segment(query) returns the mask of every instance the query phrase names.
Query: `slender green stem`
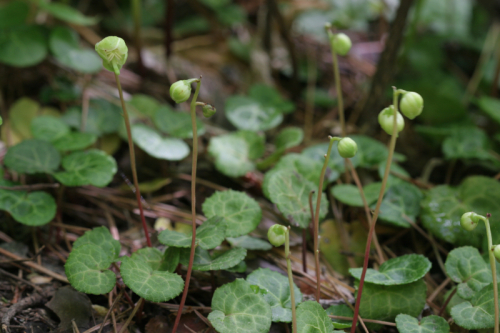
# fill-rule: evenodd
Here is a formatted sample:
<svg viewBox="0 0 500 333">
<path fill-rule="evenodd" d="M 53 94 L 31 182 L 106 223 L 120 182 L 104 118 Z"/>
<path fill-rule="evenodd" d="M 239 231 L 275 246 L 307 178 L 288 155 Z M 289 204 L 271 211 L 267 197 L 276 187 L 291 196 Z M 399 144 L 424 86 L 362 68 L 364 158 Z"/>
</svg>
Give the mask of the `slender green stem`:
<svg viewBox="0 0 500 333">
<path fill-rule="evenodd" d="M 393 123 L 393 129 L 389 146 L 389 150 L 381 188 L 369 232 L 366 245 L 362 274 L 361 274 L 356 301 L 354 314 L 351 329 L 351 333 L 355 333 L 359 312 L 360 303 L 363 289 L 366 272 L 368 264 L 369 254 L 372 240 L 382 201 L 385 191 L 395 148 L 398 134 L 397 128 L 398 98 L 400 91 L 394 88 L 393 101 L 394 108 Z"/>
<path fill-rule="evenodd" d="M 319 216 L 320 212 L 321 200 L 323 189 L 324 178 L 326 171 L 332 148 L 334 142 L 341 139 L 337 137 L 331 137 L 329 145 L 325 159 L 320 176 L 317 199 L 316 207 L 314 217 L 315 218 L 313 227 L 314 233 L 314 247 L 316 275 L 317 284 L 316 297 L 317 302 L 319 303 L 321 294 L 320 277 L 320 272 L 319 249 Z"/>
<path fill-rule="evenodd" d="M 287 264 L 287 270 L 289 282 L 290 293 L 291 299 L 292 321 L 292 325 L 293 333 L 297 333 L 296 310 L 295 302 L 294 287 L 292 271 L 290 256 L 290 248 L 289 235 L 290 227 L 289 225 L 286 233 L 285 236 L 285 256 Z"/>
<path fill-rule="evenodd" d="M 494 297 L 495 313 L 495 322 L 494 333 L 499 333 L 500 329 L 499 322 L 499 317 L 500 313 L 498 301 L 498 289 L 496 271 L 496 262 L 495 257 L 493 252 L 494 248 L 492 241 L 491 229 L 488 218 L 482 218 L 485 224 L 486 228 L 487 237 L 488 243 L 488 250 L 490 265 L 491 265 L 493 284 Z"/>
<path fill-rule="evenodd" d="M 131 129 L 130 122 L 124 99 L 120 81 L 119 76 L 116 72 L 115 68 L 115 77 L 123 111 L 123 115 L 127 132 L 128 141 L 130 156 L 130 160 L 135 191 L 136 197 L 138 204 L 141 219 L 148 247 L 152 247 L 152 245 L 149 234 L 143 210 L 141 197 L 137 174 L 134 146 L 132 139 Z"/>
<path fill-rule="evenodd" d="M 171 333 L 175 333 L 180 322 L 180 320 L 187 296 L 188 292 L 194 259 L 196 240 L 196 177 L 197 165 L 198 145 L 198 141 L 196 119 L 196 102 L 199 92 L 201 84 L 201 77 L 197 82 L 196 90 L 192 99 L 190 109 L 193 132 L 192 164 L 191 189 L 191 201 L 192 223 L 192 236 L 190 256 L 183 294 L 181 300 L 175 322 Z"/>
</svg>

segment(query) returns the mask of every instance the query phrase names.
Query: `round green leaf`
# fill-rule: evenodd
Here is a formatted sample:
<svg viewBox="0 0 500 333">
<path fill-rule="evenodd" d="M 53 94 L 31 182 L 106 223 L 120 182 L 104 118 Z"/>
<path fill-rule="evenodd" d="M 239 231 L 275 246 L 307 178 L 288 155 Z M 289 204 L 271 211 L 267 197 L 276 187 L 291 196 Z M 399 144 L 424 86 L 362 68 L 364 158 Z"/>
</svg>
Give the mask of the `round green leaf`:
<svg viewBox="0 0 500 333">
<path fill-rule="evenodd" d="M 386 321 L 393 321 L 397 315 L 402 313 L 415 317 L 419 316 L 425 305 L 426 299 L 426 285 L 422 279 L 409 284 L 388 286 L 365 283 L 360 305 L 360 317 L 368 319 L 374 319 Z"/>
<path fill-rule="evenodd" d="M 163 106 L 158 109 L 154 116 L 154 120 L 156 125 L 161 131 L 166 133 L 174 137 L 180 138 L 184 139 L 193 137 L 193 132 L 191 118 L 190 114 L 185 112 L 177 112 L 166 106 Z M 205 128 L 203 124 L 200 120 L 196 119 L 197 129 L 197 134 L 202 136 L 205 132 Z"/>
<path fill-rule="evenodd" d="M 67 186 L 79 186 L 92 185 L 98 187 L 103 187 L 109 184 L 117 170 L 116 162 L 113 157 L 100 150 L 92 149 L 93 150 L 75 152 L 63 158 L 62 165 L 66 171 L 54 173 L 54 177 L 63 184 Z"/>
<path fill-rule="evenodd" d="M 442 147 L 443 154 L 448 159 L 481 159 L 483 160 L 494 159 L 488 151 L 490 148 L 489 140 L 487 134 L 482 130 L 476 127 L 471 128 L 461 129 L 457 130 L 451 135 L 444 140 Z"/>
<path fill-rule="evenodd" d="M 289 127 L 280 131 L 275 140 L 275 145 L 277 150 L 283 150 L 300 145 L 302 142 L 304 135 L 303 129 L 296 127 Z"/>
<path fill-rule="evenodd" d="M 155 158 L 173 161 L 181 160 L 188 156 L 190 151 L 189 146 L 183 141 L 179 139 L 169 138 L 162 138 L 158 132 L 148 126 L 141 124 L 132 125 L 132 133 L 133 141 L 142 149 L 147 153 Z"/>
<path fill-rule="evenodd" d="M 249 92 L 249 96 L 256 100 L 262 105 L 267 107 L 271 107 L 276 109 L 282 113 L 290 113 L 294 111 L 295 105 L 291 102 L 283 98 L 279 92 L 274 87 L 263 84 L 255 84 L 250 88 Z"/>
<path fill-rule="evenodd" d="M 10 148 L 5 155 L 4 162 L 8 168 L 19 173 L 25 173 L 29 174 L 38 173 L 50 173 L 54 171 L 59 167 L 60 161 L 60 153 L 48 142 L 36 139 L 29 139 L 31 140 L 26 140 Z"/>
<path fill-rule="evenodd" d="M 157 100 L 150 96 L 142 94 L 134 94 L 128 103 L 129 106 L 131 106 L 131 109 L 135 109 L 138 114 L 142 114 L 147 116 L 151 118 L 155 117 L 156 114 L 160 107 L 160 103 Z"/>
<path fill-rule="evenodd" d="M 450 333 L 450 327 L 448 323 L 444 318 L 434 315 L 429 316 L 423 318 L 420 322 L 415 318 L 411 316 L 403 314 L 399 314 L 395 319 L 398 331 L 401 333 Z"/>
<path fill-rule="evenodd" d="M 40 105 L 35 101 L 29 98 L 23 97 L 16 101 L 11 107 L 9 111 L 9 119 L 12 126 L 14 130 L 18 133 L 24 138 L 32 138 L 31 127 L 31 123 L 33 119 L 37 116 Z"/>
<path fill-rule="evenodd" d="M 208 319 L 217 331 L 221 333 L 232 333 L 236 332 L 243 333 L 265 333 L 269 332 L 271 325 L 271 308 L 261 295 L 254 292 L 249 283 L 242 279 L 236 279 L 235 281 L 222 286 L 215 291 L 212 301 L 212 312 L 208 315 Z"/>
<path fill-rule="evenodd" d="M 28 17 L 30 9 L 28 3 L 21 1 L 10 1 L 3 5 L 0 9 L 0 29 L 7 29 L 22 25 L 25 23 Z"/>
<path fill-rule="evenodd" d="M 244 139 L 248 147 L 248 158 L 251 160 L 255 160 L 259 158 L 264 154 L 265 150 L 265 137 L 264 133 L 259 133 L 252 131 L 244 130 L 240 130 L 235 132 L 231 133 L 233 135 L 240 138 Z"/>
<path fill-rule="evenodd" d="M 231 268 L 239 264 L 246 256 L 248 250 L 241 248 L 235 248 L 217 255 L 211 256 L 209 252 L 200 247 L 196 247 L 194 260 L 193 267 L 194 270 L 203 271 L 223 270 L 226 269 Z M 180 256 L 180 262 L 185 265 L 187 265 L 189 261 L 190 249 L 182 249 Z"/>
<path fill-rule="evenodd" d="M 157 264 L 158 258 L 154 252 L 146 248 L 138 251 L 130 257 L 123 257 L 120 269 L 121 275 L 125 284 L 137 294 L 147 300 L 154 302 L 165 302 L 177 296 L 182 292 L 184 285 L 183 279 L 177 274 L 161 269 Z"/>
<path fill-rule="evenodd" d="M 226 231 L 226 237 L 236 237 L 244 235 L 254 230 L 260 222 L 262 218 L 262 211 L 258 203 L 252 198 L 245 193 L 231 190 L 215 192 L 212 196 L 206 199 L 202 206 L 203 214 L 209 218 L 216 216 L 223 217 L 227 228 Z"/>
<path fill-rule="evenodd" d="M 283 121 L 283 114 L 275 108 L 263 105 L 254 99 L 248 97 L 238 96 L 232 96 L 226 100 L 225 111 L 226 116 L 233 125 L 239 129 L 255 131 L 264 131 L 276 127 Z"/>
<path fill-rule="evenodd" d="M 72 286 L 79 291 L 91 294 L 104 294 L 110 292 L 114 287 L 116 283 L 116 276 L 109 268 L 113 261 L 113 257 L 99 247 L 92 244 L 84 244 L 72 250 L 65 265 L 65 272 L 68 279 Z"/>
<path fill-rule="evenodd" d="M 340 304 L 338 305 L 333 305 L 326 309 L 326 313 L 329 315 L 336 316 L 353 317 L 354 313 L 352 309 L 350 308 L 345 304 Z M 352 320 L 334 319 L 332 317 L 332 323 L 335 329 L 341 329 L 350 328 L 352 325 Z"/>
<path fill-rule="evenodd" d="M 345 204 L 356 207 L 364 207 L 360 192 L 357 186 L 350 184 L 340 184 L 333 187 L 331 192 L 336 199 Z M 377 201 L 381 188 L 381 182 L 376 182 L 368 185 L 363 188 L 364 195 L 368 205 L 370 205 Z"/>
<path fill-rule="evenodd" d="M 202 248 L 207 250 L 212 249 L 220 245 L 224 239 L 225 235 L 226 226 L 222 218 L 218 216 L 214 216 L 203 223 L 196 231 L 196 243 Z M 191 247 L 192 233 L 187 234 L 171 230 L 166 229 L 159 234 L 158 239 L 163 245 L 185 248 Z"/>
<path fill-rule="evenodd" d="M 405 182 L 403 182 L 390 187 L 385 194 L 380 207 L 380 213 L 379 218 L 388 223 L 396 226 L 408 228 L 411 226 L 405 217 L 406 217 L 414 221 L 420 212 L 420 203 L 423 197 L 421 191 L 415 186 Z"/>
<path fill-rule="evenodd" d="M 89 107 L 86 121 L 85 132 L 100 136 L 104 134 L 108 134 L 118 132 L 121 124 L 124 124 L 121 113 L 122 113 L 121 107 L 102 99 L 91 99 L 89 103 Z M 75 107 L 69 109 L 61 118 L 66 124 L 80 131 L 82 115 L 81 108 Z"/>
<path fill-rule="evenodd" d="M 372 269 L 367 269 L 365 279 L 365 281 L 371 283 L 379 285 L 400 285 L 412 283 L 420 279 L 431 269 L 432 265 L 430 261 L 424 256 L 416 254 L 409 254 L 388 260 L 379 267 L 379 271 Z M 361 278 L 362 268 L 352 268 L 349 271 L 353 277 L 359 280 Z"/>
<path fill-rule="evenodd" d="M 39 226 L 44 225 L 51 221 L 55 217 L 56 211 L 56 203 L 52 196 L 44 192 L 38 191 L 29 193 L 25 191 L 16 191 L 2 189 L 0 192 L 0 209 L 9 212 L 15 220 L 26 225 L 33 226 Z"/>
<path fill-rule="evenodd" d="M 492 228 L 493 240 L 495 244 L 500 242 L 500 207 L 497 202 L 500 202 L 500 184 L 492 178 L 480 176 L 473 176 L 465 179 L 459 186 L 455 188 L 445 185 L 435 187 L 426 192 L 426 195 L 421 203 L 422 211 L 420 215 L 423 226 L 429 230 L 436 237 L 456 245 L 471 245 L 477 247 L 486 241 L 484 235 L 485 229 L 483 222 L 473 231 L 469 232 L 463 229 L 460 225 L 460 218 L 465 212 L 472 211 L 482 214 L 491 213 L 490 223 Z"/>
<path fill-rule="evenodd" d="M 494 328 L 494 309 L 493 284 L 491 283 L 475 294 L 471 301 L 466 301 L 455 306 L 451 310 L 451 315 L 457 325 L 469 330 L 474 330 L 490 328 Z"/>
<path fill-rule="evenodd" d="M 92 246 L 96 247 L 100 247 L 103 251 L 114 259 L 117 259 L 119 256 L 121 248 L 120 242 L 114 239 L 111 234 L 108 228 L 101 226 L 85 232 L 83 236 L 79 237 L 73 244 L 73 249 L 77 248 L 86 244 L 94 245 Z"/>
<path fill-rule="evenodd" d="M 62 120 L 53 116 L 40 116 L 33 119 L 31 123 L 31 131 L 34 138 L 51 142 L 69 133 L 70 129 Z"/>
<path fill-rule="evenodd" d="M 326 312 L 323 308 L 318 302 L 314 301 L 307 301 L 298 305 L 296 312 L 297 320 L 297 332 L 312 333 L 331 333 L 333 330 L 333 325 L 331 320 L 328 316 Z"/>
<path fill-rule="evenodd" d="M 305 179 L 301 175 L 289 170 L 278 170 L 272 174 L 269 180 L 268 188 L 271 200 L 276 205 L 283 215 L 293 223 L 297 224 L 303 228 L 307 228 L 311 219 L 311 215 L 309 205 L 309 192 L 318 190 L 316 185 Z M 328 210 L 328 202 L 323 194 L 321 201 L 319 219 L 325 218 Z M 317 192 L 313 196 L 313 202 L 316 203 Z"/>
<path fill-rule="evenodd" d="M 287 276 L 271 270 L 267 268 L 259 268 L 251 273 L 247 278 L 247 282 L 252 285 L 256 285 L 268 292 L 263 294 L 263 297 L 267 303 L 271 306 L 272 316 L 272 322 L 292 322 L 292 320 L 290 286 Z M 295 306 L 302 302 L 302 294 L 299 289 L 294 283 Z"/>
<path fill-rule="evenodd" d="M 246 235 L 242 235 L 244 236 L 236 237 L 237 238 L 228 237 L 227 240 L 233 247 L 239 247 L 244 248 L 248 250 L 255 250 L 266 251 L 272 249 L 272 245 L 268 242 L 264 240 L 259 238 L 253 237 Z"/>
<path fill-rule="evenodd" d="M 0 62 L 15 67 L 27 67 L 35 65 L 41 62 L 47 56 L 47 43 L 41 27 L 37 26 L 22 26 L 7 31 L 0 35 Z"/>
<path fill-rule="evenodd" d="M 451 251 L 448 256 L 445 263 L 446 274 L 455 282 L 459 283 L 457 293 L 461 298 L 469 300 L 473 297 L 475 293 L 479 291 L 487 285 L 492 283 L 492 276 L 490 267 L 482 258 L 479 252 L 476 248 L 469 246 L 457 248 Z"/>
<path fill-rule="evenodd" d="M 52 143 L 56 149 L 63 152 L 81 150 L 86 148 L 94 144 L 97 140 L 97 136 L 93 134 L 89 133 L 74 132 L 70 132 L 59 138 L 53 141 Z"/>
<path fill-rule="evenodd" d="M 92 25 L 96 24 L 99 20 L 97 18 L 93 18 L 85 16 L 75 9 L 65 4 L 57 2 L 51 2 L 39 1 L 38 4 L 41 8 L 48 12 L 53 16 L 58 19 L 71 23 L 79 25 Z"/>
</svg>

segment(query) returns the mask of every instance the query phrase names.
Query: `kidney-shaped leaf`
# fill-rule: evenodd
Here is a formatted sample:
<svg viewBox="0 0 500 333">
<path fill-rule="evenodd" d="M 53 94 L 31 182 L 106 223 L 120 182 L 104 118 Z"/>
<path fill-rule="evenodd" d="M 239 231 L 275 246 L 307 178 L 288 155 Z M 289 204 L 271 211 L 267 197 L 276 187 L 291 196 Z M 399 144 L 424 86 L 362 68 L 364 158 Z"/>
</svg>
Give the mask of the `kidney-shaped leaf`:
<svg viewBox="0 0 500 333">
<path fill-rule="evenodd" d="M 266 251 L 272 249 L 272 245 L 268 242 L 262 239 L 246 235 L 242 235 L 244 236 L 236 237 L 237 238 L 228 237 L 227 240 L 233 247 L 239 247 L 244 248 L 248 250 L 257 250 Z"/>
<path fill-rule="evenodd" d="M 399 314 L 395 319 L 398 331 L 401 333 L 450 333 L 450 327 L 447 321 L 443 318 L 439 316 L 433 315 L 422 318 L 420 322 L 415 318 L 411 316 L 403 314 Z"/>
<path fill-rule="evenodd" d="M 283 215 L 293 223 L 297 224 L 303 228 L 307 228 L 311 219 L 311 215 L 309 205 L 309 193 L 312 191 L 317 191 L 317 187 L 311 182 L 305 179 L 300 175 L 290 170 L 279 170 L 272 174 L 269 180 L 268 188 L 271 200 L 276 205 Z M 328 209 L 328 204 L 324 194 L 321 199 L 319 218 L 321 219 L 326 216 Z M 317 193 L 313 194 L 313 202 L 316 203 Z"/>
<path fill-rule="evenodd" d="M 47 193 L 40 191 L 31 192 L 2 189 L 0 191 L 0 209 L 9 212 L 15 220 L 26 225 L 33 226 L 40 226 L 48 223 L 55 217 L 56 209 L 56 203 L 52 196 Z M 2 185 L 12 185 L 14 184 L 2 182 Z"/>
<path fill-rule="evenodd" d="M 195 270 L 201 271 L 205 271 L 222 270 L 231 268 L 239 264 L 246 256 L 248 250 L 241 248 L 235 248 L 218 255 L 211 256 L 208 251 L 198 247 L 195 251 L 195 255 L 194 259 L 193 268 Z M 180 256 L 180 262 L 185 265 L 187 265 L 189 261 L 189 255 L 190 249 L 182 249 Z"/>
<path fill-rule="evenodd" d="M 191 117 L 189 113 L 181 112 L 177 112 L 166 106 L 161 106 L 156 112 L 154 116 L 154 120 L 156 125 L 161 131 L 171 135 L 171 136 L 184 139 L 193 137 L 193 132 L 192 128 Z M 205 129 L 203 123 L 197 119 L 196 121 L 197 127 L 197 134 L 202 136 L 205 132 Z"/>
<path fill-rule="evenodd" d="M 401 183 L 391 186 L 385 194 L 381 205 L 379 218 L 385 222 L 400 227 L 405 227 L 407 228 L 411 226 L 406 217 L 414 221 L 419 213 L 420 211 L 420 203 L 423 196 L 420 190 L 416 186 L 402 181 Z"/>
<path fill-rule="evenodd" d="M 130 257 L 123 257 L 120 270 L 124 283 L 137 294 L 147 300 L 154 302 L 165 302 L 177 296 L 182 292 L 184 285 L 183 279 L 177 274 L 168 271 L 160 264 L 158 264 L 158 250 L 155 251 L 151 249 L 145 248 L 139 250 Z"/>
<path fill-rule="evenodd" d="M 283 114 L 275 108 L 263 105 L 256 100 L 252 98 L 240 96 L 232 96 L 226 100 L 225 110 L 226 116 L 233 125 L 239 129 L 255 131 L 264 131 L 276 127 L 283 121 Z"/>
<path fill-rule="evenodd" d="M 208 319 L 214 327 L 220 333 L 232 333 L 236 332 L 247 333 L 265 333 L 269 332 L 271 325 L 271 309 L 269 305 L 259 293 L 255 293 L 250 284 L 242 279 L 236 279 L 235 281 L 222 286 L 215 291 L 212 301 L 212 312 L 208 315 Z"/>
<path fill-rule="evenodd" d="M 336 316 L 353 317 L 354 313 L 352 309 L 350 307 L 345 304 L 339 304 L 337 305 L 333 305 L 326 309 L 327 314 L 329 315 Z M 332 323 L 335 329 L 342 329 L 349 328 L 353 325 L 351 320 L 337 319 L 332 318 Z"/>
<path fill-rule="evenodd" d="M 469 330 L 474 330 L 490 328 L 494 328 L 494 301 L 493 284 L 491 283 L 475 294 L 473 298 L 469 301 L 466 301 L 455 306 L 451 310 L 451 315 L 455 322 L 458 325 Z"/>
<path fill-rule="evenodd" d="M 65 157 L 62 162 L 62 166 L 66 171 L 54 173 L 54 177 L 63 184 L 67 186 L 79 186 L 92 185 L 98 187 L 103 187 L 109 184 L 117 170 L 116 160 L 112 157 L 100 150 L 92 149 L 93 150 L 75 152 Z"/>
<path fill-rule="evenodd" d="M 87 17 L 82 14 L 77 10 L 65 4 L 52 2 L 39 1 L 38 4 L 41 8 L 49 12 L 53 16 L 61 20 L 71 23 L 79 25 L 91 25 L 96 24 L 99 20 L 96 18 L 91 17 Z"/>
<path fill-rule="evenodd" d="M 75 132 L 70 132 L 59 138 L 51 142 L 56 149 L 62 152 L 75 151 L 84 149 L 94 144 L 97 140 L 97 136 L 93 134 L 89 133 Z"/>
<path fill-rule="evenodd" d="M 378 271 L 369 268 L 366 272 L 365 281 L 371 283 L 381 285 L 400 285 L 412 283 L 422 278 L 431 268 L 432 264 L 427 258 L 422 255 L 414 254 L 409 254 L 388 260 L 381 265 Z M 349 271 L 353 277 L 359 280 L 362 272 L 362 268 L 352 268 Z"/>
<path fill-rule="evenodd" d="M 473 297 L 475 293 L 479 291 L 492 282 L 492 274 L 488 264 L 484 261 L 479 252 L 476 248 L 468 246 L 457 248 L 449 253 L 445 263 L 446 272 L 451 279 L 459 284 L 457 288 L 457 293 L 461 298 L 469 300 Z"/>
<path fill-rule="evenodd" d="M 39 26 L 20 26 L 20 27 L 7 31 L 0 36 L 0 62 L 15 67 L 26 67 L 35 65 L 42 61 L 47 56 L 47 44 L 43 29 Z"/>
<path fill-rule="evenodd" d="M 73 244 L 73 249 L 77 248 L 86 244 L 91 244 L 91 245 L 100 247 L 103 251 L 109 255 L 114 259 L 117 259 L 119 255 L 121 247 L 120 242 L 114 239 L 111 234 L 108 228 L 101 226 L 103 227 L 98 227 L 86 232 L 83 236 L 79 237 Z"/>
<path fill-rule="evenodd" d="M 362 198 L 359 190 L 357 186 L 350 184 L 340 184 L 333 187 L 331 192 L 336 199 L 345 204 L 356 207 L 362 207 L 364 206 Z M 363 188 L 363 193 L 364 193 L 367 204 L 370 205 L 376 202 L 378 198 L 379 193 L 381 189 L 381 182 L 376 182 L 368 185 Z"/>
<path fill-rule="evenodd" d="M 302 141 L 304 136 L 303 129 L 296 127 L 287 127 L 280 131 L 275 140 L 275 145 L 277 150 L 284 150 L 293 147 L 298 146 Z"/>
<path fill-rule="evenodd" d="M 37 139 L 51 142 L 61 137 L 70 132 L 70 128 L 63 121 L 56 117 L 52 116 L 40 116 L 33 119 L 31 123 L 31 130 L 33 137 Z"/>
<path fill-rule="evenodd" d="M 264 299 L 268 302 L 271 307 L 272 313 L 272 322 L 286 322 L 288 323 L 292 321 L 291 303 L 290 292 L 290 287 L 288 277 L 279 273 L 266 268 L 259 268 L 251 273 L 247 278 L 247 282 L 267 291 L 267 293 L 263 294 Z M 302 302 L 302 294 L 299 289 L 294 283 L 294 292 L 296 305 Z"/>
<path fill-rule="evenodd" d="M 26 140 L 10 148 L 5 155 L 4 162 L 8 168 L 19 173 L 25 173 L 29 174 L 38 173 L 50 173 L 54 171 L 59 167 L 60 161 L 60 153 L 48 142 L 36 139 L 29 139 L 31 140 Z"/>
<path fill-rule="evenodd" d="M 318 333 L 332 333 L 333 329 L 333 325 L 331 320 L 326 312 L 323 308 L 318 302 L 314 301 L 306 301 L 298 306 L 296 311 L 297 321 L 297 332 Z"/>
<path fill-rule="evenodd" d="M 203 213 L 209 218 L 216 216 L 223 217 L 227 228 L 226 231 L 226 237 L 236 237 L 244 235 L 254 230 L 260 222 L 262 218 L 262 211 L 258 203 L 244 192 L 229 190 L 227 191 L 219 191 L 215 193 L 210 197 L 206 199 L 202 206 Z"/>
<path fill-rule="evenodd" d="M 148 154 L 156 158 L 173 161 L 181 160 L 188 156 L 190 150 L 188 145 L 183 140 L 172 138 L 164 138 L 160 136 L 160 134 L 153 129 L 143 124 L 137 124 L 132 126 L 132 136 L 135 143 Z"/>
<path fill-rule="evenodd" d="M 263 146 L 263 142 L 251 139 L 248 135 L 240 134 L 239 133 L 244 131 L 237 132 L 212 138 L 209 143 L 208 150 L 209 153 L 215 161 L 215 166 L 218 171 L 230 177 L 238 177 L 243 176 L 248 172 L 255 170 L 255 163 L 251 160 L 260 156 L 253 157 L 254 153 L 260 154 L 261 146 Z"/>
</svg>

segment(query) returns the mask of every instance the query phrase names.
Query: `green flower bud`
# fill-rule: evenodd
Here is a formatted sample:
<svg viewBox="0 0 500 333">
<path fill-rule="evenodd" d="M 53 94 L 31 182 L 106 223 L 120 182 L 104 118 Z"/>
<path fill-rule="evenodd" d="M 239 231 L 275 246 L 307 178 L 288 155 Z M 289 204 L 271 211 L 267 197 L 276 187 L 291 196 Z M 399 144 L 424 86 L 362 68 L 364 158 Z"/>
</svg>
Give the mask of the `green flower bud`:
<svg viewBox="0 0 500 333">
<path fill-rule="evenodd" d="M 118 75 L 120 74 L 120 70 L 126 62 L 128 55 L 128 49 L 123 39 L 115 36 L 110 36 L 105 38 L 101 41 L 96 44 L 95 49 L 98 54 L 102 59 L 104 68 Z"/>
<path fill-rule="evenodd" d="M 171 85 L 170 90 L 170 95 L 173 100 L 177 103 L 181 103 L 186 101 L 190 98 L 192 88 L 191 87 L 191 83 L 195 80 L 191 79 L 189 80 L 182 80 L 178 81 Z"/>
<path fill-rule="evenodd" d="M 354 157 L 356 153 L 358 148 L 356 142 L 350 138 L 346 137 L 341 139 L 338 143 L 337 149 L 341 157 L 346 158 L 350 158 Z"/>
<path fill-rule="evenodd" d="M 475 218 L 476 214 L 477 213 L 472 212 L 468 212 L 463 214 L 460 220 L 461 227 L 468 231 L 472 231 L 473 230 L 477 227 L 478 223 L 478 220 Z"/>
<path fill-rule="evenodd" d="M 494 248 L 493 252 L 495 257 L 498 260 L 496 261 L 500 261 L 500 245 L 495 245 Z"/>
<path fill-rule="evenodd" d="M 390 135 L 392 135 L 394 115 L 394 107 L 395 106 L 391 105 L 380 112 L 378 116 L 378 121 L 384 131 Z M 403 131 L 404 127 L 404 119 L 401 114 L 397 111 L 397 117 L 396 121 L 397 125 L 397 132 Z"/>
<path fill-rule="evenodd" d="M 421 95 L 415 92 L 406 92 L 403 96 L 400 102 L 400 109 L 403 114 L 410 119 L 413 119 L 419 115 L 420 115 L 423 109 L 423 99 Z"/>
<path fill-rule="evenodd" d="M 350 39 L 346 34 L 342 33 L 337 33 L 339 34 L 331 35 L 330 38 L 330 42 L 332 47 L 338 55 L 344 56 L 348 53 L 352 46 L 352 43 Z"/>
<path fill-rule="evenodd" d="M 286 235 L 288 231 L 286 227 L 278 224 L 275 224 L 269 228 L 268 233 L 268 238 L 271 244 L 277 247 L 282 245 L 285 243 Z"/>
<path fill-rule="evenodd" d="M 204 117 L 209 118 L 215 114 L 216 113 L 216 109 L 212 106 L 208 104 L 205 104 L 202 109 Z"/>
</svg>

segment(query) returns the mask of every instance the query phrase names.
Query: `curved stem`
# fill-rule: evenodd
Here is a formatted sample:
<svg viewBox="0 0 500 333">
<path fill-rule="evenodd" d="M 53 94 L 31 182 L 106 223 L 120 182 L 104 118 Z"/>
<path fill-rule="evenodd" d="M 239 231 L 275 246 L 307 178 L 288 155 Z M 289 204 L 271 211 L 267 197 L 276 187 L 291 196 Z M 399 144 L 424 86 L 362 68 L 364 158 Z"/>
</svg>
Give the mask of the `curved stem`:
<svg viewBox="0 0 500 333">
<path fill-rule="evenodd" d="M 295 298 L 294 291 L 294 287 L 292 271 L 290 256 L 289 236 L 290 226 L 289 226 L 287 231 L 285 234 L 285 256 L 287 264 L 287 270 L 289 282 L 291 302 L 292 318 L 292 325 L 293 333 L 297 333 L 296 313 Z"/>
<path fill-rule="evenodd" d="M 183 294 L 181 300 L 175 322 L 173 328 L 172 333 L 175 333 L 180 322 L 180 320 L 187 296 L 192 270 L 194 260 L 196 240 L 196 177 L 197 165 L 198 145 L 198 141 L 196 119 L 196 102 L 199 92 L 201 84 L 201 76 L 197 83 L 196 90 L 192 99 L 190 109 L 193 132 L 192 164 L 191 189 L 191 201 L 192 223 L 192 236 L 190 256 L 187 272 Z"/>
<path fill-rule="evenodd" d="M 351 333 L 355 333 L 359 312 L 360 303 L 363 289 L 366 272 L 367 269 L 371 244 L 382 201 L 387 183 L 393 156 L 396 144 L 396 140 L 398 135 L 397 128 L 397 117 L 398 107 L 397 102 L 400 91 L 395 90 L 393 96 L 394 113 L 393 116 L 393 129 L 389 146 L 389 150 L 381 188 L 372 220 L 372 223 L 370 227 L 365 250 L 364 263 L 357 294 L 354 314 L 351 329 Z"/>
<path fill-rule="evenodd" d="M 485 218 L 484 221 L 486 228 L 488 244 L 488 250 L 490 265 L 491 265 L 493 284 L 494 297 L 495 313 L 495 322 L 494 333 L 499 333 L 500 330 L 499 325 L 499 315 L 500 313 L 498 299 L 498 289 L 496 271 L 496 263 L 494 253 L 493 254 L 494 248 L 492 242 L 492 238 L 490 226 L 488 218 Z"/>
<path fill-rule="evenodd" d="M 329 161 L 332 148 L 334 142 L 341 139 L 336 137 L 331 137 L 329 145 L 323 166 L 320 176 L 317 198 L 316 208 L 314 216 L 314 246 L 315 262 L 317 286 L 316 295 L 316 300 L 319 304 L 321 291 L 320 280 L 320 274 L 319 251 L 319 217 L 321 201 L 321 197 L 323 192 L 323 188 L 324 178 L 328 162 Z"/>
<path fill-rule="evenodd" d="M 135 155 L 134 146 L 132 139 L 131 129 L 129 117 L 126 108 L 120 81 L 115 69 L 115 77 L 118 89 L 122 107 L 123 111 L 123 115 L 127 132 L 128 141 L 130 156 L 130 160 L 135 191 L 137 201 L 140 213 L 142 224 L 147 242 L 148 247 L 152 247 L 152 245 L 149 234 L 143 210 L 141 196 L 138 181 L 135 159 Z"/>
</svg>

